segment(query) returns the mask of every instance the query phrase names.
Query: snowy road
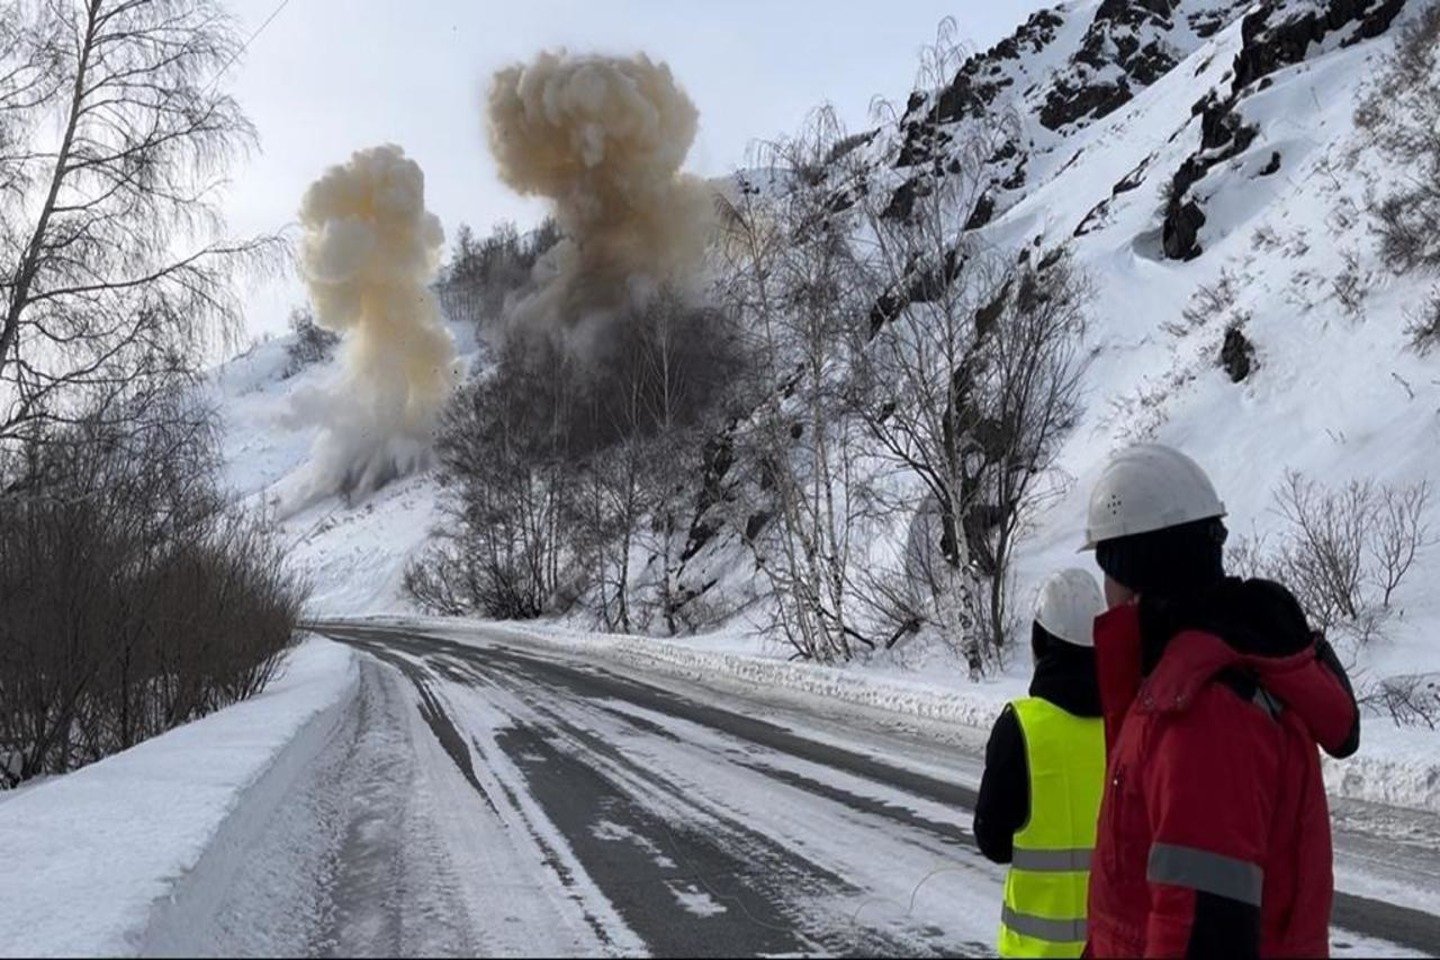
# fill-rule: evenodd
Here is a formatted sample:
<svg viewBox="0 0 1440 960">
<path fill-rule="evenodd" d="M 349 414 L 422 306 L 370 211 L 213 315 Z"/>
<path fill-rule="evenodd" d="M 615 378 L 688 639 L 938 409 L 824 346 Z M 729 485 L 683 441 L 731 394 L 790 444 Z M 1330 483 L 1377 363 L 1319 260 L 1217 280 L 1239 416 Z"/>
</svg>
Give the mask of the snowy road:
<svg viewBox="0 0 1440 960">
<path fill-rule="evenodd" d="M 689 697 L 573 659 L 554 658 L 495 640 L 464 644 L 405 631 L 356 625 L 325 630 L 364 653 L 357 699 L 280 821 L 256 840 L 248 863 L 290 862 L 288 883 L 304 895 L 277 893 L 272 872 L 241 868 L 215 921 L 155 948 L 230 953 L 285 951 L 343 955 L 470 954 L 776 955 L 780 954 L 989 955 L 1003 873 L 978 855 L 967 829 L 977 762 L 924 744 L 842 730 L 797 727 L 741 699 Z M 1440 952 L 1440 919 L 1422 910 L 1431 862 L 1391 878 L 1419 895 L 1398 891 L 1393 904 L 1347 895 L 1337 904 L 1336 954 Z"/>
</svg>

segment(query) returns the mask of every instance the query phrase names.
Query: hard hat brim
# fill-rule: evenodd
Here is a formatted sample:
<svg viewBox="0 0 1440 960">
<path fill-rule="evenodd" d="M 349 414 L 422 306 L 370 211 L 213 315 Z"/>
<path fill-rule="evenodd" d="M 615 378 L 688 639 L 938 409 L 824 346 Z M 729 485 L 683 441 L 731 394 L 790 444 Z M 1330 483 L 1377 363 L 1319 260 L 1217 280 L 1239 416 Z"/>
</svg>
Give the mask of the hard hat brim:
<svg viewBox="0 0 1440 960">
<path fill-rule="evenodd" d="M 1139 529 L 1127 530 L 1102 538 L 1096 538 L 1087 533 L 1086 542 L 1075 552 L 1080 553 L 1090 552 L 1097 549 L 1099 543 L 1108 540 L 1140 535 L 1200 521 L 1208 519 L 1223 519 L 1227 517 L 1228 513 L 1223 502 L 1218 502 L 1218 512 L 1210 513 L 1173 522 L 1162 523 L 1152 526 L 1144 526 Z"/>
</svg>

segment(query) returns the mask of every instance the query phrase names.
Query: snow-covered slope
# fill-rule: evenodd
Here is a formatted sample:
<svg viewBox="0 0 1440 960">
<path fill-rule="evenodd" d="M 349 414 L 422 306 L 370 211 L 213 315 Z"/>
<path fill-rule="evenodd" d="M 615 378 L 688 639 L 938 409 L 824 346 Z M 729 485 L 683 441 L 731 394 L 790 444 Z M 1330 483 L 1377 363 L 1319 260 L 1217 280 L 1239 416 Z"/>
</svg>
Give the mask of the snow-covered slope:
<svg viewBox="0 0 1440 960">
<path fill-rule="evenodd" d="M 905 173 L 946 150 L 948 134 L 943 128 L 932 144 L 932 115 L 942 124 L 1013 110 L 1015 121 L 1013 135 L 990 157 L 986 195 L 977 207 L 977 222 L 994 218 L 1067 170 L 1077 154 L 1077 135 L 1161 79 L 1248 6 L 1250 0 L 1144 0 L 1079 0 L 1034 13 L 1015 33 L 989 50 L 968 59 L 946 86 L 911 93 L 896 131 L 885 131 L 871 143 L 875 161 Z M 903 208 L 914 181 L 907 176 L 897 185 L 885 185 L 894 192 L 891 203 Z"/>
<path fill-rule="evenodd" d="M 313 614 L 349 615 L 403 609 L 401 584 L 405 566 L 427 539 L 436 520 L 437 485 L 430 474 L 406 477 L 355 503 L 333 496 L 292 513 L 286 513 L 301 482 L 320 423 L 300 413 L 324 405 L 313 402 L 344 375 L 340 359 L 318 363 L 287 376 L 287 338 L 263 342 L 215 372 L 209 384 L 211 400 L 220 416 L 226 477 L 230 489 L 246 502 L 275 516 L 290 552 L 289 562 L 308 578 L 313 589 L 308 610 Z"/>
<path fill-rule="evenodd" d="M 1400 177 L 1365 147 L 1353 127 L 1354 94 L 1391 42 L 1390 34 L 1364 39 L 1398 3 L 1344 4 L 1354 16 L 1327 30 L 1327 4 L 1269 3 L 1216 34 L 1153 86 L 1076 138 L 1081 153 L 1065 174 L 1040 187 L 985 229 L 998 241 L 1074 239 L 1078 256 L 1097 280 L 1088 409 L 1062 456 L 1061 466 L 1078 480 L 1070 495 L 1050 508 L 1023 553 L 1022 572 L 1031 578 L 1070 560 L 1080 539 L 1085 494 L 1108 453 L 1128 441 L 1155 438 L 1187 449 L 1211 472 L 1227 504 L 1235 533 L 1273 529 L 1272 493 L 1288 468 L 1333 486 L 1355 478 L 1404 483 L 1440 476 L 1440 385 L 1431 362 L 1407 349 L 1406 316 L 1433 280 L 1395 277 L 1383 265 L 1364 210 L 1366 186 Z M 1372 651 L 1374 670 L 1413 661 L 1440 614 L 1428 588 L 1440 570 L 1440 554 L 1430 552 L 1410 580 L 1391 647 Z M 1235 383 L 1220 364 L 1222 347 L 1229 328 L 1239 329 L 1255 348 L 1254 369 Z M 1189 246 L 1166 239 L 1177 200 L 1203 215 Z M 1355 300 L 1347 284 L 1353 276 L 1363 294 Z"/>
</svg>

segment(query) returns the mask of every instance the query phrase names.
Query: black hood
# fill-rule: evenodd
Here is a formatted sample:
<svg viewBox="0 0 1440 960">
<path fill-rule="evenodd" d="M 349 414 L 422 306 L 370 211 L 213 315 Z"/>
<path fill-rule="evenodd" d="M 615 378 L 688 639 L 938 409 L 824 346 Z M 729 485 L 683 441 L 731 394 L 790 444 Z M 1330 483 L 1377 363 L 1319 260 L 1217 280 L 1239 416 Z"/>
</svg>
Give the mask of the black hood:
<svg viewBox="0 0 1440 960">
<path fill-rule="evenodd" d="M 1029 690 L 1030 695 L 1042 698 L 1074 715 L 1084 717 L 1101 717 L 1101 708 L 1094 648 L 1081 647 L 1064 641 L 1051 635 L 1036 623 L 1032 628 L 1032 648 L 1035 658 L 1035 671 Z"/>
<path fill-rule="evenodd" d="M 1144 656 L 1144 671 L 1147 675 L 1160 658 L 1172 637 L 1187 629 L 1203 630 L 1221 638 L 1239 653 L 1266 657 L 1286 657 L 1302 651 L 1313 641 L 1314 635 L 1297 600 L 1283 585 L 1269 580 L 1227 577 L 1211 587 L 1171 598 L 1140 597 L 1140 618 Z"/>
</svg>

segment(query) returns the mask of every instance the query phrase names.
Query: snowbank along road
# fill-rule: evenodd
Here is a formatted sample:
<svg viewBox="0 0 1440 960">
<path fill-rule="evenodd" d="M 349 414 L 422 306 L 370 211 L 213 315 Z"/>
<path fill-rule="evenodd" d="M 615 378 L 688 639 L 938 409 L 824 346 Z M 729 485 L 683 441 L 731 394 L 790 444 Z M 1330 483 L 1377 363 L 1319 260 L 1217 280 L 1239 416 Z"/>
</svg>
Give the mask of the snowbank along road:
<svg viewBox="0 0 1440 960">
<path fill-rule="evenodd" d="M 265 847 L 283 848 L 315 877 L 315 895 L 305 902 L 264 902 L 270 894 L 240 869 L 223 911 L 151 947 L 165 951 L 250 952 L 280 949 L 340 955 L 468 954 L 775 955 L 779 954 L 990 955 L 1004 872 L 978 855 L 968 830 L 979 760 L 855 731 L 795 727 L 746 699 L 686 695 L 581 660 L 546 654 L 482 632 L 471 644 L 426 635 L 419 629 L 330 623 L 321 632 L 361 650 L 360 690 L 292 802 L 316 811 L 329 836 L 298 838 L 282 826 L 257 839 L 254 861 L 266 862 Z M 1432 954 L 1440 950 L 1440 905 L 1425 902 L 1440 886 L 1432 822 L 1421 818 L 1407 843 L 1338 839 L 1372 881 L 1366 892 L 1393 889 L 1394 895 L 1338 896 L 1333 939 L 1336 953 Z M 1389 850 L 1389 864 L 1370 862 L 1376 849 Z"/>
</svg>

